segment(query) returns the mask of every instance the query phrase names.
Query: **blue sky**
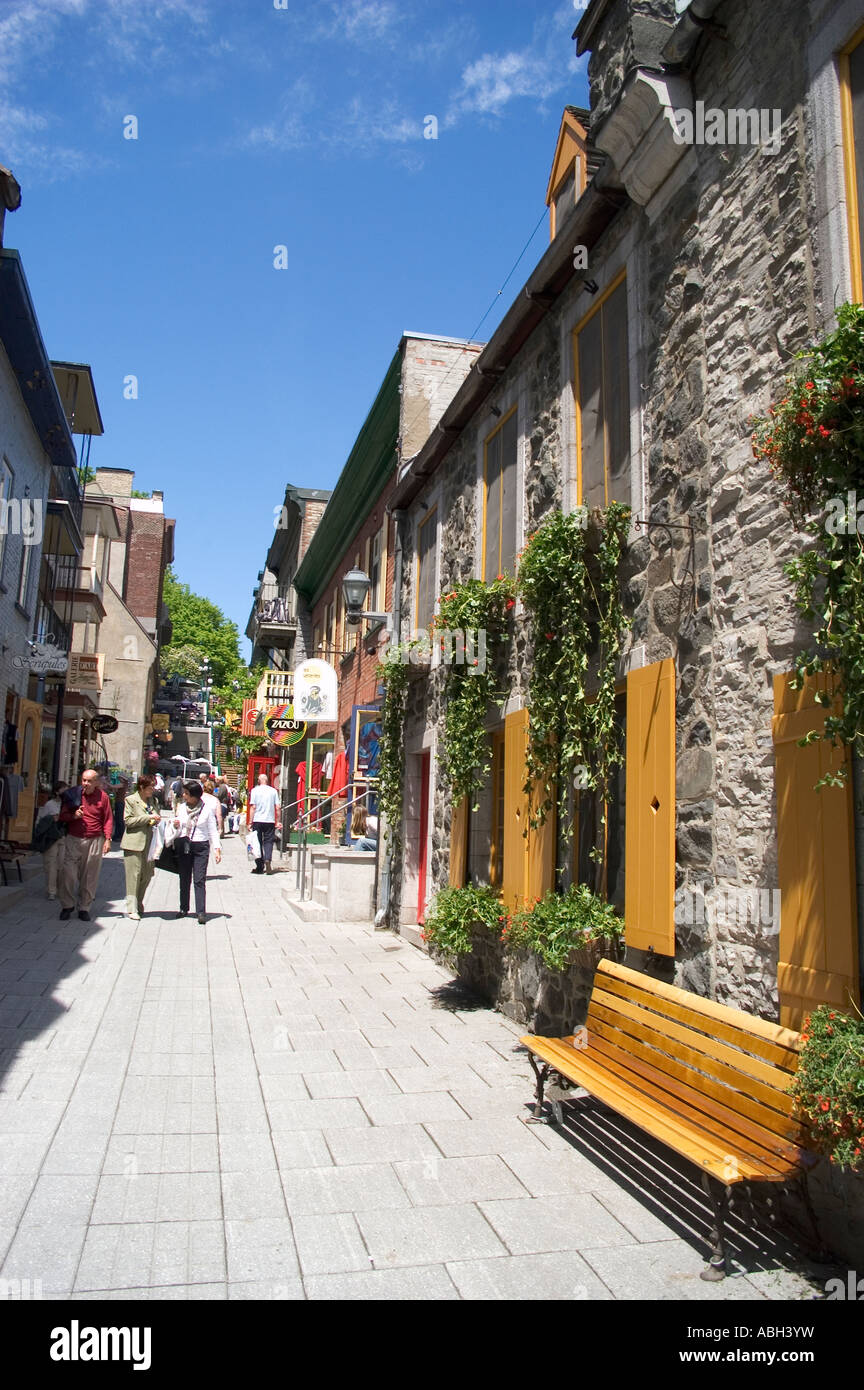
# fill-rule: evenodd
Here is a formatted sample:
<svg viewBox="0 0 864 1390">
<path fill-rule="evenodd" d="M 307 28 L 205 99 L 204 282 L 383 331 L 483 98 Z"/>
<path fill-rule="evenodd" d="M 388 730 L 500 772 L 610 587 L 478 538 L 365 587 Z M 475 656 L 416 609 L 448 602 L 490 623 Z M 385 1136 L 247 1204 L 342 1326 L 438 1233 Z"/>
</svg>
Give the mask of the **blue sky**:
<svg viewBox="0 0 864 1390">
<path fill-rule="evenodd" d="M 166 511 L 177 519 L 175 567 L 179 576 L 217 603 L 243 630 L 285 483 L 332 488 L 404 329 L 468 337 L 474 332 L 543 213 L 545 189 L 563 104 L 587 104 L 587 81 L 570 36 L 580 16 L 571 0 L 440 0 L 279 0 L 141 0 L 4 0 L 0 8 L 0 163 L 12 167 L 23 189 L 23 207 L 7 217 L 5 243 L 20 250 L 50 356 L 92 363 L 106 434 L 92 445 L 92 464 L 134 468 L 137 488 L 165 490 Z M 486 339 L 548 242 L 545 221 L 478 337 Z M 139 381 L 138 400 L 124 400 L 123 382 L 132 373 Z M 274 246 L 287 246 L 287 270 L 274 269 Z M 138 140 L 124 139 L 124 117 L 137 117 Z M 438 120 L 438 140 L 423 139 L 425 116 Z"/>
</svg>

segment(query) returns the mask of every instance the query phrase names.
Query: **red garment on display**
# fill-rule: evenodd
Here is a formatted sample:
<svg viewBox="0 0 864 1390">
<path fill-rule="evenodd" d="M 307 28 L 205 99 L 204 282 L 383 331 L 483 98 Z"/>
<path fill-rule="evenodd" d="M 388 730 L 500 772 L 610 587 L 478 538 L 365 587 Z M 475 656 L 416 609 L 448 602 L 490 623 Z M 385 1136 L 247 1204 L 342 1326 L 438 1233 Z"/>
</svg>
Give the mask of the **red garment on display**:
<svg viewBox="0 0 864 1390">
<path fill-rule="evenodd" d="M 298 818 L 304 813 L 304 807 L 306 776 L 306 763 L 303 762 L 298 765 L 297 772 L 297 805 L 296 810 Z"/>
<path fill-rule="evenodd" d="M 330 796 L 344 796 L 348 788 L 348 766 L 346 753 L 342 751 L 335 758 L 329 789 Z"/>
</svg>

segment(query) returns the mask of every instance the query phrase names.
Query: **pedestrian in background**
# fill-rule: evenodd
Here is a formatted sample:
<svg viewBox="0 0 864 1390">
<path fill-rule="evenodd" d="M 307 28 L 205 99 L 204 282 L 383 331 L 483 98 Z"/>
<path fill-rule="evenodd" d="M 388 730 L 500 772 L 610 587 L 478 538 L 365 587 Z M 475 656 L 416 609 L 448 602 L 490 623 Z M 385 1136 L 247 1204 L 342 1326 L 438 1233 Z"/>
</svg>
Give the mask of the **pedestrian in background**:
<svg viewBox="0 0 864 1390">
<path fill-rule="evenodd" d="M 231 794 L 228 785 L 224 776 L 220 776 L 217 780 L 215 791 L 216 797 L 220 804 L 220 839 L 225 833 L 227 820 L 231 804 Z"/>
<path fill-rule="evenodd" d="M 261 774 L 258 779 L 258 784 L 250 795 L 251 815 L 251 828 L 258 834 L 261 851 L 260 857 L 256 859 L 256 866 L 252 873 L 272 873 L 272 857 L 275 835 L 277 810 L 279 803 L 279 793 L 269 783 L 266 774 Z"/>
<path fill-rule="evenodd" d="M 113 822 L 109 797 L 101 787 L 99 773 L 91 768 L 83 772 L 80 786 L 68 789 L 62 796 L 59 820 L 67 829 L 63 868 L 59 881 L 59 894 L 62 906 L 60 917 L 64 921 L 70 918 L 77 902 L 79 920 L 90 921 L 89 909 L 95 896 L 103 854 L 110 852 Z"/>
<path fill-rule="evenodd" d="M 33 841 L 34 848 L 42 852 L 48 900 L 57 900 L 58 875 L 62 868 L 65 843 L 65 830 L 59 823 L 62 793 L 68 789 L 68 784 L 60 781 L 54 789 L 52 796 L 40 809 L 37 818 Z"/>
<path fill-rule="evenodd" d="M 195 904 L 198 922 L 203 926 L 206 922 L 206 876 L 211 848 L 217 864 L 221 862 L 221 851 L 216 813 L 205 803 L 201 784 L 191 780 L 184 783 L 183 802 L 174 821 L 178 833 L 175 845 L 177 850 L 179 870 L 179 919 L 189 915 L 191 885 L 194 881 Z"/>
<path fill-rule="evenodd" d="M 127 917 L 133 920 L 139 920 L 143 912 L 144 896 L 154 871 L 154 864 L 147 859 L 154 826 L 159 823 L 160 815 L 155 798 L 155 778 L 146 772 L 137 778 L 137 790 L 126 799 L 125 814 L 125 830 L 121 845 L 123 851 L 126 882 L 126 897 Z"/>
</svg>

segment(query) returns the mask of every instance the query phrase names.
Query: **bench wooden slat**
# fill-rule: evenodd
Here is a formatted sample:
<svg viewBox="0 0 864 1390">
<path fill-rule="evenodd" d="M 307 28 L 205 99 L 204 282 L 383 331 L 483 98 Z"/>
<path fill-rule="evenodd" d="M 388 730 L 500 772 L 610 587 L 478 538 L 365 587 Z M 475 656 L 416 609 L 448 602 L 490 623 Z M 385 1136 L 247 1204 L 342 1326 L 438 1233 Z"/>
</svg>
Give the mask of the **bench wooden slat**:
<svg viewBox="0 0 864 1390">
<path fill-rule="evenodd" d="M 766 1061 L 791 1073 L 796 1071 L 799 1058 L 797 1049 L 762 1038 L 737 1024 L 705 1014 L 701 1011 L 638 985 L 604 973 L 603 989 L 671 1019 L 701 1030 L 712 1036 L 752 1053 Z"/>
<path fill-rule="evenodd" d="M 770 1112 L 773 1117 L 771 1128 L 756 1124 L 721 1103 L 717 1103 L 698 1089 L 706 1079 L 700 1076 L 696 1078 L 682 1066 L 676 1071 L 685 1083 L 671 1080 L 666 1074 L 595 1034 L 589 1034 L 588 1049 L 571 1047 L 562 1040 L 540 1039 L 543 1058 L 564 1076 L 580 1085 L 584 1085 L 583 1072 L 579 1071 L 580 1060 L 586 1058 L 607 1064 L 620 1075 L 618 1063 L 632 1072 L 628 1079 L 638 1088 L 645 1076 L 661 1090 L 670 1090 L 689 1101 L 690 1107 L 725 1122 L 730 1135 L 737 1134 L 737 1144 L 746 1148 L 746 1141 L 755 1139 L 771 1165 L 770 1154 L 784 1161 L 784 1173 L 801 1162 L 802 1150 L 798 1144 L 789 1142 L 789 1136 L 800 1138 L 799 1126 L 790 1127 L 790 1122 L 775 1112 Z M 534 1051 L 536 1039 L 521 1039 Z M 716 1085 L 715 1092 L 731 1094 L 728 1088 Z"/>
<path fill-rule="evenodd" d="M 719 1081 L 700 1073 L 697 1079 L 692 1069 L 677 1059 L 663 1059 L 662 1070 L 672 1077 L 692 1085 L 698 1092 L 710 1097 L 769 1132 L 795 1144 L 802 1138 L 802 1127 L 792 1116 L 762 1104 L 746 1093 L 737 1091 Z M 657 1060 L 657 1051 L 635 1038 L 628 1038 L 625 1052 L 652 1066 Z M 618 1030 L 608 1028 L 606 1024 L 595 1020 L 593 1035 L 617 1046 L 620 1036 Z"/>
<path fill-rule="evenodd" d="M 678 1001 L 707 1018 L 728 1022 L 759 1038 L 765 1039 L 800 1053 L 800 1034 L 770 1021 L 746 1014 L 742 1011 L 693 994 L 676 986 L 669 985 L 616 962 L 603 959 L 599 963 L 597 973 L 598 982 L 606 977 L 612 977 L 646 989 L 660 998 Z"/>
<path fill-rule="evenodd" d="M 695 1072 L 705 1072 L 737 1090 L 745 1087 L 748 1093 L 768 1106 L 792 1114 L 793 1100 L 782 1088 L 765 1083 L 715 1057 L 712 1052 L 698 1046 L 702 1035 L 689 1033 L 673 1024 L 666 1025 L 667 1029 L 676 1029 L 678 1036 L 671 1035 L 663 1029 L 663 1019 L 643 1012 L 644 1021 L 640 1018 L 630 1019 L 601 1005 L 594 1005 L 593 996 L 588 1016 L 588 1026 L 593 1028 L 595 1019 L 602 1020 L 615 1030 L 625 1046 L 629 1035 L 640 1038 L 657 1050 L 657 1065 L 663 1068 L 665 1056 L 672 1054 L 678 1059 L 686 1062 Z M 690 1046 L 691 1037 L 697 1045 Z"/>
<path fill-rule="evenodd" d="M 574 1052 L 570 1064 L 572 1071 L 571 1079 L 584 1086 L 596 1097 L 680 1154 L 727 1184 L 747 1180 L 782 1181 L 786 1175 L 772 1170 L 734 1146 L 724 1146 L 693 1123 L 672 1115 L 648 1100 L 642 1093 L 586 1060 L 586 1052 Z M 550 1049 L 546 1057 L 548 1039 L 527 1035 L 520 1040 L 536 1055 L 555 1064 L 561 1060 L 561 1052 Z M 730 1179 L 728 1170 L 730 1156 L 735 1160 L 737 1171 Z"/>
<path fill-rule="evenodd" d="M 764 1129 L 749 1122 L 703 1095 L 693 1086 L 675 1080 L 645 1063 L 637 1062 L 631 1057 L 599 1039 L 592 1039 L 587 1055 L 620 1077 L 676 1113 L 699 1118 L 694 1121 L 709 1133 L 745 1151 L 768 1167 L 786 1173 L 801 1162 L 801 1151 Z"/>
<path fill-rule="evenodd" d="M 644 1024 L 676 1042 L 681 1042 L 771 1087 L 782 1089 L 787 1078 L 770 1065 L 692 1028 L 687 1027 L 661 1014 L 651 1012 L 643 1006 L 621 998 L 595 986 L 588 1015 L 589 1027 L 592 1011 L 601 1006 L 622 1018 L 622 1029 L 629 1032 L 631 1024 Z"/>
<path fill-rule="evenodd" d="M 719 1133 L 704 1123 L 707 1117 L 680 1102 L 674 1103 L 657 1089 L 653 1092 L 630 1077 L 620 1075 L 617 1068 L 609 1066 L 606 1059 L 584 1053 L 583 1076 L 596 1078 L 591 1083 L 592 1094 L 597 1095 L 596 1085 L 600 1082 L 623 1095 L 632 1104 L 644 1107 L 646 1115 L 656 1119 L 688 1136 L 691 1141 L 701 1145 L 705 1154 L 721 1161 L 728 1182 L 746 1180 L 748 1175 L 771 1181 L 783 1179 L 798 1166 L 797 1156 L 791 1162 L 765 1152 L 723 1126 Z M 738 1171 L 729 1176 L 730 1160 Z"/>
</svg>

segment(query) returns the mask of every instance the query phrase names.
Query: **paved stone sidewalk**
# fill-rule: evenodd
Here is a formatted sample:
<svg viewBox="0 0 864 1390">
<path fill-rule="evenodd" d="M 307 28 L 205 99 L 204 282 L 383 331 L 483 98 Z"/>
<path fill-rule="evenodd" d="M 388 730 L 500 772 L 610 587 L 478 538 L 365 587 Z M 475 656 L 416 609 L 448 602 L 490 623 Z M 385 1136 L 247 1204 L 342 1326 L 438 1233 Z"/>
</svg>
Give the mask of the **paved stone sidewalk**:
<svg viewBox="0 0 864 1390">
<path fill-rule="evenodd" d="M 813 1297 L 813 1288 L 779 1247 L 753 1242 L 741 1224 L 737 1272 L 720 1286 L 700 1281 L 707 1218 L 701 1193 L 686 1173 L 617 1118 L 589 1103 L 573 1106 L 565 1130 L 525 1125 L 532 1090 L 516 1027 L 492 1011 L 466 1006 L 445 972 L 400 938 L 356 926 L 299 924 L 280 898 L 284 875 L 251 876 L 239 840 L 231 839 L 208 887 L 209 924 L 175 920 L 177 880 L 158 872 L 141 923 L 125 920 L 120 853 L 106 861 L 93 923 L 61 922 L 39 886 L 0 917 L 0 1279 L 41 1281 L 43 1296 L 59 1298 L 270 1299 L 744 1299 Z"/>
</svg>

